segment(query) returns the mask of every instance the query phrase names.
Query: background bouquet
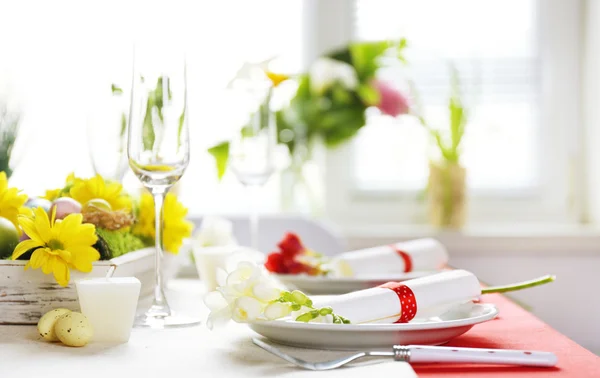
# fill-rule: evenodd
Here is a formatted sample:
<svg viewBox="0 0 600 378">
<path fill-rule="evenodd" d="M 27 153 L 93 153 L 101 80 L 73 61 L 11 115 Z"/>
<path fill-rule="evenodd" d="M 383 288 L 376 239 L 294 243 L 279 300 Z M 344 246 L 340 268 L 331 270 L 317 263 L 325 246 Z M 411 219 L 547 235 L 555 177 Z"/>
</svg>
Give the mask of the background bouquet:
<svg viewBox="0 0 600 378">
<path fill-rule="evenodd" d="M 402 93 L 386 82 L 377 79 L 376 73 L 383 65 L 385 58 L 398 62 L 404 62 L 403 51 L 406 46 L 406 39 L 395 42 L 386 41 L 364 42 L 355 42 L 331 52 L 316 60 L 310 67 L 308 71 L 294 77 L 271 72 L 267 68 L 267 62 L 254 65 L 244 65 L 235 79 L 249 80 L 251 69 L 260 70 L 271 82 L 274 89 L 284 81 L 291 79 L 297 80 L 297 89 L 289 104 L 276 111 L 276 117 L 278 142 L 286 145 L 292 157 L 300 146 L 305 146 L 308 152 L 315 143 L 322 143 L 327 147 L 336 147 L 350 140 L 366 123 L 365 110 L 370 107 L 376 107 L 384 114 L 395 117 L 409 112 L 408 99 Z M 229 154 L 229 141 L 224 141 L 208 149 L 216 160 L 219 176 L 224 174 Z"/>
</svg>

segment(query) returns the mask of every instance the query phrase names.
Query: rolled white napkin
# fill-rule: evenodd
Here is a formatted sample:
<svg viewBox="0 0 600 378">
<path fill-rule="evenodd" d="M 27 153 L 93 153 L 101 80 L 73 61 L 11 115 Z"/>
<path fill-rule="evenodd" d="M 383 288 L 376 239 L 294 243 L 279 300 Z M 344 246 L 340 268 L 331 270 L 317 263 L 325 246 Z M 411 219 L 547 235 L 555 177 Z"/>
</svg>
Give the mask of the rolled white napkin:
<svg viewBox="0 0 600 378">
<path fill-rule="evenodd" d="M 446 248 L 437 240 L 430 238 L 424 238 L 388 245 L 347 252 L 337 255 L 332 259 L 331 266 L 334 275 L 340 277 L 372 276 L 415 271 L 428 271 L 442 269 L 448 263 L 448 254 Z"/>
<path fill-rule="evenodd" d="M 454 305 L 471 301 L 479 297 L 481 293 L 480 285 L 476 276 L 470 272 L 463 270 L 453 270 L 402 282 L 391 282 L 377 287 L 337 296 L 322 298 L 315 298 L 315 307 L 333 307 L 333 312 L 348 319 L 354 324 L 370 322 L 385 323 L 404 323 L 416 318 L 425 318 L 440 315 Z"/>
</svg>

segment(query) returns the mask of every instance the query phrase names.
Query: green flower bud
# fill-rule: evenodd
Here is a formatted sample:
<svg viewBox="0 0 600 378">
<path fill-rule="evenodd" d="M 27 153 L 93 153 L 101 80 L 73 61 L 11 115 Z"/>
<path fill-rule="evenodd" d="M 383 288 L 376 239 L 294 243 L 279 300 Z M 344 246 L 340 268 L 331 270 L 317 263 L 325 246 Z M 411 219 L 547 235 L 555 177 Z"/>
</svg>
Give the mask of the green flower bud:
<svg viewBox="0 0 600 378">
<path fill-rule="evenodd" d="M 297 304 L 303 305 L 309 300 L 307 296 L 303 293 L 301 291 L 295 290 L 291 293 L 293 300 L 290 301 Z"/>
</svg>

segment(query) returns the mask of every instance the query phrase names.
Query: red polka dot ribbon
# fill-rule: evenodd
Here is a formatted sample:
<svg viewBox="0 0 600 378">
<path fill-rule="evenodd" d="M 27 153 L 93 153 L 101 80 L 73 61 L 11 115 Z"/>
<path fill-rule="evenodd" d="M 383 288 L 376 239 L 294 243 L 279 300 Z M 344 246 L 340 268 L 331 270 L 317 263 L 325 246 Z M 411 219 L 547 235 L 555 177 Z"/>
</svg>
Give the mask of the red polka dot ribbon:
<svg viewBox="0 0 600 378">
<path fill-rule="evenodd" d="M 417 303 L 416 298 L 412 290 L 406 285 L 395 282 L 389 282 L 378 287 L 390 289 L 396 293 L 399 299 L 401 306 L 401 312 L 400 317 L 395 323 L 407 323 L 415 317 L 417 310 Z"/>
<path fill-rule="evenodd" d="M 412 271 L 413 265 L 411 256 L 407 253 L 399 249 L 392 245 L 390 247 L 394 249 L 401 258 L 403 259 L 404 263 L 404 272 L 408 272 Z"/>
</svg>

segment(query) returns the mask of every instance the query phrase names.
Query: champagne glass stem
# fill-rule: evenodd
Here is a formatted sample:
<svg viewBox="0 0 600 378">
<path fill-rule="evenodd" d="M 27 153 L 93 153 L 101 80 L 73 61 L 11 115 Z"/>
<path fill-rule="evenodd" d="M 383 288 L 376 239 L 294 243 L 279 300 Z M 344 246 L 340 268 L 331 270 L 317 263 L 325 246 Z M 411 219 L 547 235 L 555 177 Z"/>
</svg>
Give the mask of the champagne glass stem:
<svg viewBox="0 0 600 378">
<path fill-rule="evenodd" d="M 256 185 L 250 185 L 248 189 L 249 195 L 249 199 L 251 204 L 251 208 L 249 220 L 250 232 L 250 244 L 253 249 L 259 250 L 259 211 L 258 204 L 259 200 L 258 196 L 259 192 L 259 187 Z"/>
<path fill-rule="evenodd" d="M 154 301 L 153 305 L 149 312 L 155 313 L 159 311 L 164 312 L 164 316 L 170 316 L 171 312 L 163 291 L 162 275 L 161 266 L 163 251 L 162 229 L 163 221 L 163 205 L 167 190 L 153 190 L 152 192 L 154 201 L 155 213 L 155 278 Z"/>
</svg>

